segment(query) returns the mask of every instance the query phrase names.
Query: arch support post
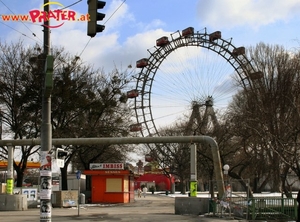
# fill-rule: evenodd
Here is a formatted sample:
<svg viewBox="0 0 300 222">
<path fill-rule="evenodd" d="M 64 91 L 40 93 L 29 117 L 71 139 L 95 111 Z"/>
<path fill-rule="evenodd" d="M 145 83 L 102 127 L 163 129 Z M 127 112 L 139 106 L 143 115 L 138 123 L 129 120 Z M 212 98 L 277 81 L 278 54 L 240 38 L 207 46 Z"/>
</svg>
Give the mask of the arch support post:
<svg viewBox="0 0 300 222">
<path fill-rule="evenodd" d="M 139 144 L 162 143 L 191 143 L 189 144 L 199 143 L 206 144 L 210 146 L 212 153 L 214 166 L 214 170 L 217 183 L 219 196 L 222 197 L 224 193 L 224 189 L 222 169 L 220 156 L 218 146 L 215 140 L 208 136 L 164 136 L 162 137 L 112 137 L 90 138 L 52 138 L 52 145 L 89 145 L 104 144 L 108 145 L 113 144 Z M 41 139 L 26 139 L 22 140 L 0 140 L 0 146 L 6 146 L 10 145 L 13 146 L 30 145 L 32 146 L 41 144 Z"/>
</svg>

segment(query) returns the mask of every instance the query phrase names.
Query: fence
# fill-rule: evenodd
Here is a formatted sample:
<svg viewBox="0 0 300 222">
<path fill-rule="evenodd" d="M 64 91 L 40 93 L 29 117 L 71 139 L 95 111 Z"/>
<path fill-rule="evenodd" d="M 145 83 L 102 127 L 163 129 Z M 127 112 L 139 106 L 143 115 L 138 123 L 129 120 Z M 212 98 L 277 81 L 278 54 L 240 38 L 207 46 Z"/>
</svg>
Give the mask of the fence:
<svg viewBox="0 0 300 222">
<path fill-rule="evenodd" d="M 244 189 L 237 185 L 238 181 L 230 181 L 230 183 L 226 184 L 225 195 L 221 198 L 212 198 L 209 205 L 209 212 L 215 216 L 224 217 L 232 217 L 250 220 L 285 220 L 287 221 L 292 220 L 296 220 L 297 216 L 297 202 L 295 198 L 287 198 L 276 196 L 271 196 L 249 197 L 249 192 L 248 188 Z"/>
<path fill-rule="evenodd" d="M 291 220 L 296 220 L 297 216 L 297 203 L 296 199 L 290 198 L 267 197 L 260 197 L 258 198 L 251 198 L 249 204 L 249 209 L 250 215 L 249 215 L 252 220 L 270 219 Z"/>
</svg>

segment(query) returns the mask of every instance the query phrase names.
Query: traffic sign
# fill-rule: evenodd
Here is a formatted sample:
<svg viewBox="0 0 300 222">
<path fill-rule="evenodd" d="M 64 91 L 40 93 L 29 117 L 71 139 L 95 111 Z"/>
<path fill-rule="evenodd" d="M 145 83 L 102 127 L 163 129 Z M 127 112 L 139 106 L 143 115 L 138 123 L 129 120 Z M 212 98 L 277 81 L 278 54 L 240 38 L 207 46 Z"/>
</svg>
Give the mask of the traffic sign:
<svg viewBox="0 0 300 222">
<path fill-rule="evenodd" d="M 76 173 L 76 178 L 79 180 L 81 177 L 81 171 L 79 169 Z"/>
</svg>

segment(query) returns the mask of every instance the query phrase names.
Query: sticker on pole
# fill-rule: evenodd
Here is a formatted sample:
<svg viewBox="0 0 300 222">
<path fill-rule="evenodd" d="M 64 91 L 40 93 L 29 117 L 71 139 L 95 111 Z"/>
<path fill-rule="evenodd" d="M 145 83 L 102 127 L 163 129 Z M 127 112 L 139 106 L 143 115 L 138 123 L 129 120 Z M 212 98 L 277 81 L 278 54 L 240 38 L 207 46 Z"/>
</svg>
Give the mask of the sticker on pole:
<svg viewBox="0 0 300 222">
<path fill-rule="evenodd" d="M 64 166 L 64 159 L 56 159 L 57 166 L 61 168 L 65 167 Z"/>
<path fill-rule="evenodd" d="M 52 174 L 52 156 L 47 152 L 49 151 L 41 151 L 40 156 L 40 165 L 41 163 L 40 170 L 40 176 L 51 176 Z"/>
</svg>

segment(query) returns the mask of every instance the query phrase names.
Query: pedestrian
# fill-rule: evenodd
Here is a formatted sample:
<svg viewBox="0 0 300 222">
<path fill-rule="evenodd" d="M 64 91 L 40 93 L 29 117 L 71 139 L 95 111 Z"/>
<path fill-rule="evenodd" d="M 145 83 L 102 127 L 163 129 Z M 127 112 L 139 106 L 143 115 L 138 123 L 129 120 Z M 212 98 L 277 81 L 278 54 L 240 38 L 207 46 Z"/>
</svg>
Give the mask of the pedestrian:
<svg viewBox="0 0 300 222">
<path fill-rule="evenodd" d="M 141 188 L 138 188 L 137 192 L 138 194 L 138 198 L 141 198 L 141 194 L 142 192 Z"/>
<path fill-rule="evenodd" d="M 143 193 L 144 199 L 146 196 L 146 194 L 148 190 L 146 186 L 143 188 Z"/>
<path fill-rule="evenodd" d="M 298 212 L 296 213 L 298 213 L 297 218 L 297 222 L 300 222 L 300 190 L 299 190 L 297 195 L 298 209 L 297 207 Z"/>
</svg>

